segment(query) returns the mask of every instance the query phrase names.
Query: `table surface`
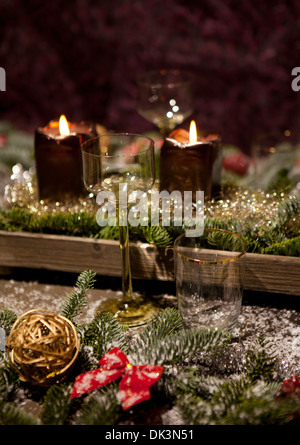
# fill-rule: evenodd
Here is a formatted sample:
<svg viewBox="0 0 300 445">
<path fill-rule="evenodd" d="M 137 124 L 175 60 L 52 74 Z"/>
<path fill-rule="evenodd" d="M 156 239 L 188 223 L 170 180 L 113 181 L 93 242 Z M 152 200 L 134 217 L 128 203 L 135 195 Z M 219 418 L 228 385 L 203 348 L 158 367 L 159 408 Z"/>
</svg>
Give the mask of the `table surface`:
<svg viewBox="0 0 300 445">
<path fill-rule="evenodd" d="M 291 377 L 291 373 L 300 372 L 300 297 L 271 294 L 261 294 L 245 292 L 242 308 L 237 325 L 231 334 L 245 345 L 250 344 L 260 335 L 268 341 L 272 349 L 277 355 L 283 374 L 287 378 Z M 44 271 L 20 270 L 4 270 L 0 276 L 0 310 L 9 309 L 19 315 L 31 309 L 38 308 L 44 308 L 57 312 L 62 302 L 72 291 L 76 281 L 77 275 Z M 100 300 L 120 292 L 120 279 L 116 279 L 98 276 L 95 288 L 88 291 L 87 296 L 88 305 L 77 321 L 81 323 L 88 323 L 93 319 L 95 308 Z M 173 283 L 155 282 L 147 282 L 147 288 L 162 302 L 163 306 L 176 306 L 175 288 Z M 181 423 L 176 409 L 163 413 L 162 423 L 172 425 Z M 137 279 L 133 284 L 135 289 L 145 289 L 145 283 Z"/>
</svg>

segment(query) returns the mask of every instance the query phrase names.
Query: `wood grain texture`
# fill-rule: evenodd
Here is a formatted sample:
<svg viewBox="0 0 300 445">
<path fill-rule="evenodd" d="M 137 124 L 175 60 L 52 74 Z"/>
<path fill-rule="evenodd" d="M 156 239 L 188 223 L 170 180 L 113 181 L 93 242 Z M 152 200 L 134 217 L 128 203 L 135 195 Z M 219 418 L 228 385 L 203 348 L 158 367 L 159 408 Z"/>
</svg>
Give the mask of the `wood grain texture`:
<svg viewBox="0 0 300 445">
<path fill-rule="evenodd" d="M 87 269 L 93 269 L 98 275 L 115 276 L 121 276 L 120 248 L 117 241 L 107 240 L 97 240 L 88 238 L 70 237 L 59 235 L 37 234 L 21 232 L 12 232 L 0 231 L 0 267 L 15 267 L 41 269 L 79 273 Z M 269 255 L 264 255 L 247 253 L 245 259 L 245 289 L 257 291 L 280 293 L 292 295 L 300 295 L 300 258 Z M 157 248 L 156 246 L 139 242 L 135 242 L 130 245 L 132 273 L 133 278 L 155 280 L 169 281 L 174 279 L 174 270 L 173 251 L 172 247 L 164 248 Z"/>
</svg>

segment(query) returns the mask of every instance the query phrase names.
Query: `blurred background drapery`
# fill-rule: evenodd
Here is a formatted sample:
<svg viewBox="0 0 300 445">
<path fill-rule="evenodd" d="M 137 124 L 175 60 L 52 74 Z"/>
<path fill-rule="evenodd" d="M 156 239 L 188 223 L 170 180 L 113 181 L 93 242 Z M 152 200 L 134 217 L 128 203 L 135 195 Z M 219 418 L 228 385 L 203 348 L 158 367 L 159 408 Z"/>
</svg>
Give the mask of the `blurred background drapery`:
<svg viewBox="0 0 300 445">
<path fill-rule="evenodd" d="M 1 0 L 0 5 L 0 65 L 6 70 L 6 92 L 0 92 L 0 119 L 9 120 L 21 128 L 31 131 L 64 113 L 71 121 L 94 120 L 113 130 L 140 133 L 154 128 L 136 112 L 137 76 L 146 70 L 162 68 L 181 68 L 192 72 L 196 76 L 194 117 L 199 128 L 220 130 L 225 142 L 236 144 L 247 152 L 255 135 L 274 130 L 299 129 L 300 94 L 291 89 L 292 69 L 300 64 L 300 3 L 296 0 L 265 0 L 261 2 L 243 2 L 235 0 L 113 0 L 79 0 L 67 3 L 61 0 L 43 1 Z"/>
</svg>

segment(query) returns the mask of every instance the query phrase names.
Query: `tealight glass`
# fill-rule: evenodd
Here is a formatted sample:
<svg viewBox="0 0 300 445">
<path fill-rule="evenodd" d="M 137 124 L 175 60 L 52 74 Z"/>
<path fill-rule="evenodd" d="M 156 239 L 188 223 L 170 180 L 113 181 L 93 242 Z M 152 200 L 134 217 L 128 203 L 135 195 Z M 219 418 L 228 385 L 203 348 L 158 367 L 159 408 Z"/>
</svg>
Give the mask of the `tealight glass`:
<svg viewBox="0 0 300 445">
<path fill-rule="evenodd" d="M 242 237 L 232 232 L 219 229 L 204 229 L 203 234 L 197 237 L 191 237 L 184 233 L 177 238 L 174 243 L 174 256 L 176 291 L 179 312 L 183 319 L 186 328 L 216 328 L 228 331 L 232 330 L 236 324 L 241 310 L 243 292 L 244 272 L 244 263 L 246 248 L 246 243 Z"/>
<path fill-rule="evenodd" d="M 252 145 L 253 173 L 247 181 L 247 185 L 257 189 L 272 191 L 274 187 L 287 188 L 298 182 L 298 176 L 297 161 L 300 155 L 300 133 L 288 130 L 284 131 L 258 135 Z"/>
</svg>

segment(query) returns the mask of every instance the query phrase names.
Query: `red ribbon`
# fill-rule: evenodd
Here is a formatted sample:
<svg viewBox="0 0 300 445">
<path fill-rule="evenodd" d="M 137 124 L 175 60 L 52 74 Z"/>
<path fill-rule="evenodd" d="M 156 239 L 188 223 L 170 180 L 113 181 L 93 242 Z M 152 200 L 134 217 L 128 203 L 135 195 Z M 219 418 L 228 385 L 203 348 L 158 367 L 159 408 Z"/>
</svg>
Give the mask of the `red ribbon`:
<svg viewBox="0 0 300 445">
<path fill-rule="evenodd" d="M 115 347 L 104 355 L 98 363 L 99 368 L 93 370 L 82 374 L 76 377 L 71 397 L 73 398 L 103 386 L 121 377 L 120 387 L 120 396 L 123 409 L 127 410 L 136 404 L 146 400 L 150 399 L 151 395 L 149 389 L 152 385 L 160 379 L 164 367 L 151 365 L 142 365 L 136 366 L 130 364 L 125 354 L 119 348 Z"/>
</svg>

